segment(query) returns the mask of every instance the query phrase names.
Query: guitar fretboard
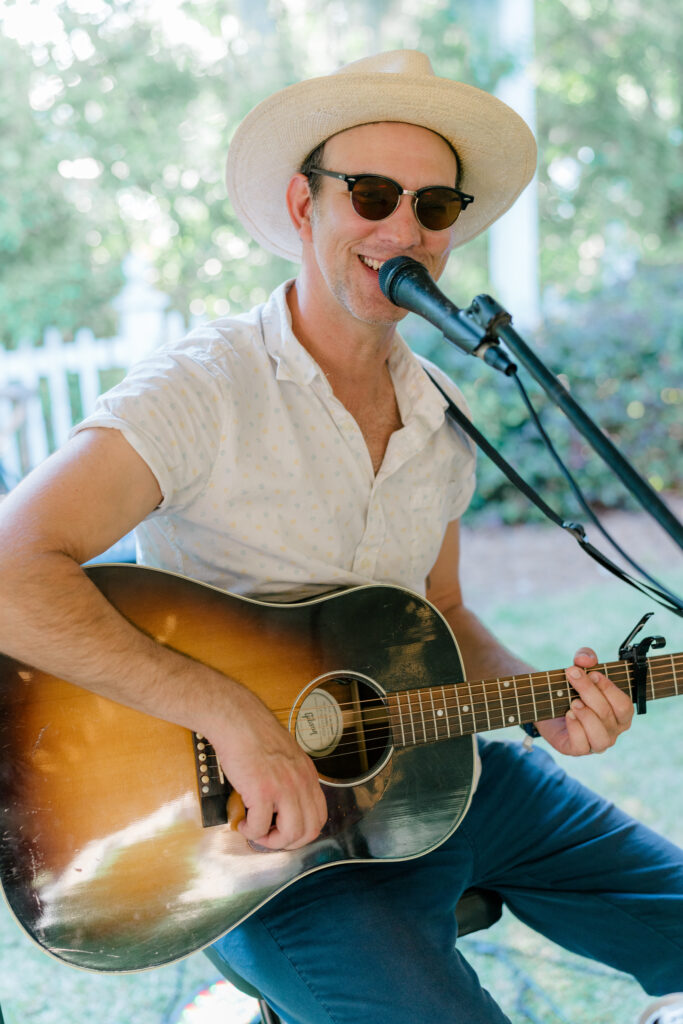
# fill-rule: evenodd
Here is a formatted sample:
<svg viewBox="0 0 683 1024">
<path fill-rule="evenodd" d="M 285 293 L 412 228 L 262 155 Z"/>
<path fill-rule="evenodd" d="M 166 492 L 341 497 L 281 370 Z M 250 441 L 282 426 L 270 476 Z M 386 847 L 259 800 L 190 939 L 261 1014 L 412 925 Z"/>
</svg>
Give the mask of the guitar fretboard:
<svg viewBox="0 0 683 1024">
<path fill-rule="evenodd" d="M 564 716 L 577 694 L 567 681 L 564 669 L 503 678 L 445 684 L 440 686 L 398 691 L 389 695 L 390 720 L 396 747 L 406 747 Z M 651 657 L 647 663 L 646 697 L 648 701 L 683 694 L 683 653 Z M 596 666 L 594 670 L 605 673 L 631 700 L 635 699 L 635 682 L 630 662 L 619 661 Z"/>
</svg>

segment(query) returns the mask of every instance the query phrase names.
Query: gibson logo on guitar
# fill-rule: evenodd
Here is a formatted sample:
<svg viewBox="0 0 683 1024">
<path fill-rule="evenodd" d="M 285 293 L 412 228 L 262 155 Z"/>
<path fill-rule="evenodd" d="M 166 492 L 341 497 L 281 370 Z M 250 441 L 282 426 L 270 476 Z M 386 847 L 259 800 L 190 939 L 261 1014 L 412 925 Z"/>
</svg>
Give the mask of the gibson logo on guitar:
<svg viewBox="0 0 683 1024">
<path fill-rule="evenodd" d="M 239 597 L 171 573 L 140 566 L 102 565 L 87 569 L 92 580 L 123 615 L 152 637 L 233 677 L 254 691 L 315 761 L 327 802 L 329 818 L 319 838 L 299 851 L 257 852 L 229 822 L 239 801 L 205 737 L 132 710 L 0 655 L 0 748 L 4 754 L 0 769 L 0 878 L 7 901 L 23 929 L 48 952 L 71 965 L 99 971 L 131 971 L 166 964 L 210 944 L 303 874 L 349 860 L 410 859 L 434 849 L 454 831 L 469 807 L 475 763 L 474 733 L 557 717 L 566 713 L 574 695 L 562 670 L 482 681 L 465 680 L 455 639 L 443 617 L 423 598 L 394 586 L 370 585 L 295 604 L 268 604 Z M 601 667 L 644 710 L 645 701 L 678 694 L 683 655 L 644 656 L 655 637 L 632 645 L 633 633 L 620 650 L 620 661 Z"/>
</svg>

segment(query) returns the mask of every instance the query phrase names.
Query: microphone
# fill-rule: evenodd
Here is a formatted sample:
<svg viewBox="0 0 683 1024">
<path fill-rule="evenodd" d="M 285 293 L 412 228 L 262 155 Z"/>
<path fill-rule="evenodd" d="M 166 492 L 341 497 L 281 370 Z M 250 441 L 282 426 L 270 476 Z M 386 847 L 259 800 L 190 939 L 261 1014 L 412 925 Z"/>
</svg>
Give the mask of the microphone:
<svg viewBox="0 0 683 1024">
<path fill-rule="evenodd" d="M 509 375 L 516 372 L 516 366 L 499 346 L 498 339 L 488 334 L 487 329 L 471 319 L 466 311 L 459 309 L 437 286 L 424 265 L 407 256 L 399 256 L 386 261 L 379 270 L 379 285 L 384 295 L 397 306 L 416 313 L 436 326 L 446 338 L 467 354 L 477 356 L 504 374 Z"/>
</svg>

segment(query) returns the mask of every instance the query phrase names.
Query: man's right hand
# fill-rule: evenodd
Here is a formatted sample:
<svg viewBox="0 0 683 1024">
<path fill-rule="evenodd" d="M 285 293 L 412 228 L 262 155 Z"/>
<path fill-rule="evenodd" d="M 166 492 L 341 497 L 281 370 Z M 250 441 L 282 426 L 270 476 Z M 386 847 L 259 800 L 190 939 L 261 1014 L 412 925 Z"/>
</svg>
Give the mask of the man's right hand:
<svg viewBox="0 0 683 1024">
<path fill-rule="evenodd" d="M 228 721 L 214 718 L 211 727 L 202 730 L 214 747 L 222 768 L 232 787 L 239 793 L 246 808 L 246 817 L 238 826 L 243 835 L 256 845 L 272 850 L 292 850 L 302 847 L 317 838 L 328 817 L 327 806 L 314 764 L 258 697 L 237 683 L 230 682 L 230 712 Z"/>
</svg>

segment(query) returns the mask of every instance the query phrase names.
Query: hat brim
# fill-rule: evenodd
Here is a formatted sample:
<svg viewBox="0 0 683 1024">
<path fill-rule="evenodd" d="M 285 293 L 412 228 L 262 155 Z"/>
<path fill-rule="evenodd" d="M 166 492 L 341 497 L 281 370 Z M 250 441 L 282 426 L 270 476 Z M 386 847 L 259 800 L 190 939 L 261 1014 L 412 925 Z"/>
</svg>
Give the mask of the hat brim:
<svg viewBox="0 0 683 1024">
<path fill-rule="evenodd" d="M 434 76 L 353 72 L 308 80 L 288 87 L 257 105 L 240 124 L 230 145 L 226 171 L 227 191 L 239 220 L 254 239 L 267 250 L 296 263 L 301 260 L 301 243 L 288 215 L 285 197 L 288 183 L 310 152 L 331 136 L 358 125 L 381 121 L 413 123 L 431 130 L 447 139 L 459 155 L 462 171 L 460 187 L 476 199 L 454 225 L 454 246 L 461 245 L 481 233 L 509 208 L 534 175 L 536 163 L 536 142 L 525 121 L 500 99 L 474 87 Z"/>
</svg>

